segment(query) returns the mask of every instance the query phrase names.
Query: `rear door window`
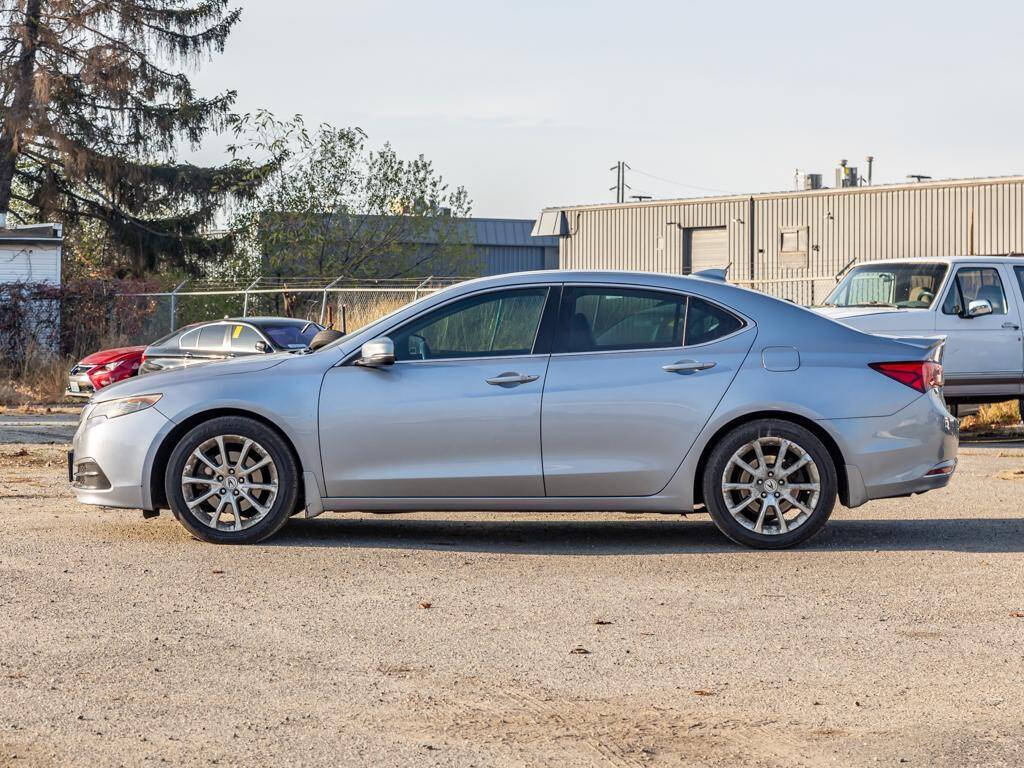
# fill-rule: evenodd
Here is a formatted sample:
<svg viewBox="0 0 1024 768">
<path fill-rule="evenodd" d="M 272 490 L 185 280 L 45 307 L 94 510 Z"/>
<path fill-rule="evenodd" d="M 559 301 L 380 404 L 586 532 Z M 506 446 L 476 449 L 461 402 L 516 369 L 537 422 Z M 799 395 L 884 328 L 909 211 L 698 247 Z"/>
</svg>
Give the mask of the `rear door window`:
<svg viewBox="0 0 1024 768">
<path fill-rule="evenodd" d="M 569 287 L 563 295 L 556 352 L 584 352 L 652 349 L 682 346 L 687 297 L 679 294 L 628 288 L 590 287 Z"/>
<path fill-rule="evenodd" d="M 224 348 L 224 342 L 225 332 L 228 326 L 221 324 L 203 326 L 200 330 L 197 349 L 204 352 L 211 352 L 222 351 Z"/>
</svg>

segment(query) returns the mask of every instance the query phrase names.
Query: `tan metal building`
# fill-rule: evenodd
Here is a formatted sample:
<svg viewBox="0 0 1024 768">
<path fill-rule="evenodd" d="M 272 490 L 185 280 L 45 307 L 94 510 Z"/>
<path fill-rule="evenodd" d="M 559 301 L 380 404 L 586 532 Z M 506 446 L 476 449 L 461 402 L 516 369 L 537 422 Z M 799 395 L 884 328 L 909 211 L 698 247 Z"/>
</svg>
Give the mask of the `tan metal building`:
<svg viewBox="0 0 1024 768">
<path fill-rule="evenodd" d="M 560 269 L 624 269 L 683 274 L 709 267 L 729 267 L 729 280 L 804 304 L 820 302 L 835 284 L 836 275 L 856 261 L 953 255 L 1024 253 L 1024 177 L 1016 176 L 699 198 L 545 208 L 532 231 L 535 236 L 558 236 Z"/>
</svg>

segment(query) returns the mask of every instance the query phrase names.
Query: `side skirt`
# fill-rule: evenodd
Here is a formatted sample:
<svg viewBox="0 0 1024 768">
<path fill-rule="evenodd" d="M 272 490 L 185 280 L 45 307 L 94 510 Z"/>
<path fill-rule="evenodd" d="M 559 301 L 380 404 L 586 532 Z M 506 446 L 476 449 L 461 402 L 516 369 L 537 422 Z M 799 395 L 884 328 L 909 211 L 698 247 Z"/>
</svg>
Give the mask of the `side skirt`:
<svg viewBox="0 0 1024 768">
<path fill-rule="evenodd" d="M 667 513 L 679 513 L 684 511 L 677 496 L 658 495 L 647 497 L 522 497 L 450 498 L 324 498 L 320 500 L 325 511 L 409 512 L 416 511 L 541 511 L 560 512 L 583 511 L 613 511 Z"/>
</svg>

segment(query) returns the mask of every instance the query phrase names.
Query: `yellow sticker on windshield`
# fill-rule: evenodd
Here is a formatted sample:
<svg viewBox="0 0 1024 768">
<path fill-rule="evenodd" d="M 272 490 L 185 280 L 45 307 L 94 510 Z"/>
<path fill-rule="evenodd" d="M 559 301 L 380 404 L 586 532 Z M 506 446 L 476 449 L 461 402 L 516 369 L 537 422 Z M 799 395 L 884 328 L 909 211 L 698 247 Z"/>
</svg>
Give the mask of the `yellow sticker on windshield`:
<svg viewBox="0 0 1024 768">
<path fill-rule="evenodd" d="M 233 332 L 232 338 L 238 338 L 243 328 L 244 327 L 240 325 L 236 325 Z"/>
</svg>

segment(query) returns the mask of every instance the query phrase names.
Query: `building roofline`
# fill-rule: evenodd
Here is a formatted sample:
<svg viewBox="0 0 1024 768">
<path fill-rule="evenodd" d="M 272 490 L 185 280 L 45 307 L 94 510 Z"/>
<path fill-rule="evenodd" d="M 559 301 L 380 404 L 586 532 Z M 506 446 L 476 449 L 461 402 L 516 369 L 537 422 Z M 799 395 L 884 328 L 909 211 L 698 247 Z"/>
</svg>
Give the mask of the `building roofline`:
<svg viewBox="0 0 1024 768">
<path fill-rule="evenodd" d="M 841 188 L 824 188 L 813 190 L 799 190 L 667 199 L 619 203 L 599 203 L 558 206 L 549 206 L 542 209 L 542 213 L 549 211 L 576 211 L 645 208 L 685 204 L 742 202 L 753 200 L 765 200 L 798 197 L 809 197 L 831 195 L 848 195 L 869 194 L 882 191 L 899 191 L 913 189 L 944 188 L 956 188 L 972 186 L 992 186 L 1013 183 L 1024 183 L 1024 174 L 1014 176 L 984 177 L 958 179 L 949 179 Z"/>
</svg>

